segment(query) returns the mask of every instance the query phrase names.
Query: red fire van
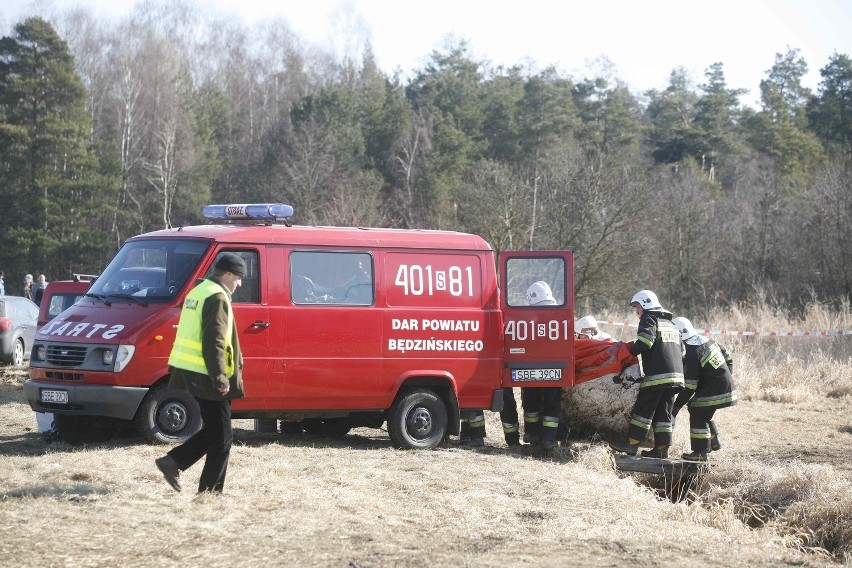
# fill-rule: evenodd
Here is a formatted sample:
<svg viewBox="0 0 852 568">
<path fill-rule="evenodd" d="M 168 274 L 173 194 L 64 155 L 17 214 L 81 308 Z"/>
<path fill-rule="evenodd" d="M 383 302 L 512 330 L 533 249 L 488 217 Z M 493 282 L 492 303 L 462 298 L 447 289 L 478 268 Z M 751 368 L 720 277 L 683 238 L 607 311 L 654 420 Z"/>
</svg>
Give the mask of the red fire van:
<svg viewBox="0 0 852 568">
<path fill-rule="evenodd" d="M 120 249 L 82 299 L 38 330 L 24 393 L 34 411 L 55 413 L 61 424 L 78 429 L 92 426 L 93 416 L 131 421 L 152 442 L 177 442 L 190 436 L 201 424 L 197 404 L 188 394 L 168 388 L 168 359 L 184 297 L 200 278 L 210 274 L 218 256 L 226 252 L 238 253 L 246 262 L 249 272 L 232 298 L 244 359 L 245 398 L 233 402 L 234 418 L 301 420 L 316 432 L 341 435 L 358 426 L 386 426 L 393 444 L 402 448 L 434 448 L 449 434 L 458 433 L 460 412 L 469 409 L 500 410 L 502 386 L 571 386 L 574 380 L 573 257 L 570 251 L 501 253 L 499 265 L 494 251 L 480 236 L 448 231 L 292 226 L 292 207 L 279 204 L 206 206 L 205 213 L 212 224 L 156 231 L 131 238 Z M 556 305 L 529 306 L 525 292 L 535 281 L 545 281 L 552 290 Z"/>
</svg>

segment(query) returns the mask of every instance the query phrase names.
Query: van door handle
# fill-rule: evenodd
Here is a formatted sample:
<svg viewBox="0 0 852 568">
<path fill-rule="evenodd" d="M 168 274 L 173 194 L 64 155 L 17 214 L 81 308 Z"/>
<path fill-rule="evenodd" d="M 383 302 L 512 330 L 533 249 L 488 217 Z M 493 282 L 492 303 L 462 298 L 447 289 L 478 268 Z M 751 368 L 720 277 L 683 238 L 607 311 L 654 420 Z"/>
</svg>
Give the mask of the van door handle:
<svg viewBox="0 0 852 568">
<path fill-rule="evenodd" d="M 270 327 L 271 323 L 269 322 L 260 321 L 256 321 L 252 323 L 252 326 L 258 328 L 266 328 Z"/>
</svg>

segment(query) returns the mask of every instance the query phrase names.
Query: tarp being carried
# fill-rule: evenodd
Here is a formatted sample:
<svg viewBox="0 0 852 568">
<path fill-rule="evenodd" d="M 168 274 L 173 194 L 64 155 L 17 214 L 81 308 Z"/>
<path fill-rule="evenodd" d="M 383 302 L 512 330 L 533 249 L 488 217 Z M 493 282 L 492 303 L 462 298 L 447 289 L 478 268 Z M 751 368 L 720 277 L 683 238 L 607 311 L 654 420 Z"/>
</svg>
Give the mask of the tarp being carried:
<svg viewBox="0 0 852 568">
<path fill-rule="evenodd" d="M 606 375 L 619 374 L 625 368 L 638 363 L 638 358 L 629 353 L 630 343 L 608 340 L 579 339 L 575 339 L 575 384 L 581 384 Z"/>
</svg>

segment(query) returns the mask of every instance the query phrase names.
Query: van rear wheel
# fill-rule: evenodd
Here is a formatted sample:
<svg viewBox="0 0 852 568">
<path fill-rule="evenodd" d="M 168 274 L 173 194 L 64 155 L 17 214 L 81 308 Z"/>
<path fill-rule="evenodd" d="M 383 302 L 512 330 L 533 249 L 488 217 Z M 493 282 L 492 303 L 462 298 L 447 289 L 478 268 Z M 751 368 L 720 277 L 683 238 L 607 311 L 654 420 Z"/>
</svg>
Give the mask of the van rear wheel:
<svg viewBox="0 0 852 568">
<path fill-rule="evenodd" d="M 415 389 L 400 395 L 391 408 L 388 423 L 388 430 L 392 443 L 397 447 L 403 449 L 432 449 L 438 446 L 446 435 L 448 418 L 446 404 L 434 391 L 427 389 Z"/>
<path fill-rule="evenodd" d="M 135 420 L 136 427 L 139 433 L 149 441 L 155 443 L 182 443 L 198 431 L 202 424 L 199 405 L 194 398 L 185 391 L 170 389 L 164 383 L 152 388 L 138 409 Z"/>
</svg>

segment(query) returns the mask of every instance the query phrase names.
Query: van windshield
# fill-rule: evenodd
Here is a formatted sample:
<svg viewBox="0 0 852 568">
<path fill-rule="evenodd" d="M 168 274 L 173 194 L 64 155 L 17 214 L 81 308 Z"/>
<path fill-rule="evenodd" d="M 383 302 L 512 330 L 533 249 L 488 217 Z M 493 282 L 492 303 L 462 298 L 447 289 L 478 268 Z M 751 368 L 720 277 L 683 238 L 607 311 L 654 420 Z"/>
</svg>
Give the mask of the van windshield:
<svg viewBox="0 0 852 568">
<path fill-rule="evenodd" d="M 209 241 L 189 239 L 143 239 L 128 242 L 123 246 L 91 287 L 87 296 L 94 297 L 103 297 L 112 301 L 125 297 L 131 301 L 153 302 L 166 301 L 176 296 L 196 269 L 200 260 L 209 246 Z"/>
</svg>

